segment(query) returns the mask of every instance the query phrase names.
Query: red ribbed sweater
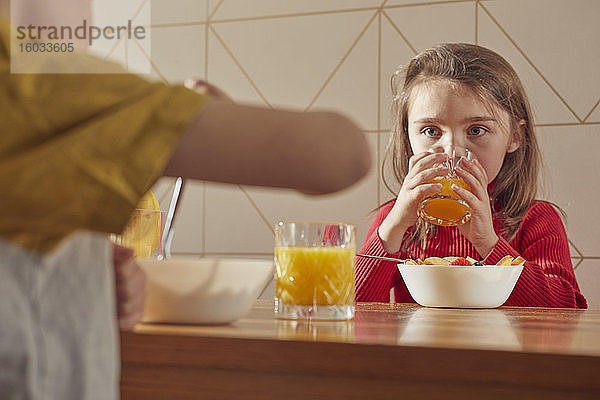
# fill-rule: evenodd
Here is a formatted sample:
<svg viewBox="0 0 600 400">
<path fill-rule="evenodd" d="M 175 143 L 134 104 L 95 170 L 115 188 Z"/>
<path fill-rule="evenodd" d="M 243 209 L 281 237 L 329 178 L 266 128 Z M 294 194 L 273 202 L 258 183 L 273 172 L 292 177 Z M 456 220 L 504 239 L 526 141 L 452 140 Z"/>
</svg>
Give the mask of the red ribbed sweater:
<svg viewBox="0 0 600 400">
<path fill-rule="evenodd" d="M 395 200 L 383 205 L 371 224 L 361 252 L 366 254 L 399 258 L 424 258 L 432 256 L 469 256 L 480 261 L 484 264 L 495 264 L 506 255 L 521 256 L 527 261 L 512 293 L 504 304 L 511 306 L 527 306 L 587 308 L 587 303 L 577 284 L 571 260 L 566 232 L 559 215 L 550 203 L 536 200 L 527 213 L 514 239 L 509 243 L 498 234 L 500 239 L 494 248 L 483 260 L 472 245 L 460 232 L 457 227 L 439 227 L 436 237 L 428 240 L 426 248 L 422 249 L 413 244 L 407 250 L 389 254 L 384 248 L 377 229 L 391 210 Z M 356 301 L 371 302 L 390 302 L 390 289 L 394 288 L 394 302 L 414 302 L 408 291 L 394 262 L 361 257 L 357 257 L 356 266 Z M 500 224 L 494 219 L 495 231 L 499 232 Z"/>
</svg>

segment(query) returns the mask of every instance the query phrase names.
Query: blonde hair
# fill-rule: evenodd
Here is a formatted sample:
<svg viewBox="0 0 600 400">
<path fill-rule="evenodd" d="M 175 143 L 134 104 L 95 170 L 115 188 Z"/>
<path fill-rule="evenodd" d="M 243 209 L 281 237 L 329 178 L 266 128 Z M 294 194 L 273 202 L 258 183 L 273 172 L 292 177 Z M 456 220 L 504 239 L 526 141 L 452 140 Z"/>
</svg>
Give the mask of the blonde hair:
<svg viewBox="0 0 600 400">
<path fill-rule="evenodd" d="M 392 76 L 391 83 L 393 96 L 392 107 L 393 134 L 384 160 L 383 171 L 390 155 L 395 179 L 401 185 L 407 173 L 409 158 L 413 155 L 408 136 L 408 108 L 412 91 L 419 84 L 436 78 L 463 85 L 489 105 L 495 104 L 507 111 L 510 117 L 510 127 L 511 135 L 522 133 L 517 139 L 521 144 L 515 152 L 507 153 L 490 194 L 492 212 L 503 224 L 502 236 L 509 241 L 514 237 L 525 214 L 535 199 L 537 187 L 540 153 L 534 130 L 534 126 L 530 105 L 522 84 L 515 71 L 509 63 L 498 54 L 486 48 L 472 44 L 458 43 L 445 43 L 425 50 L 416 56 L 407 64 L 399 68 Z M 415 228 L 403 248 L 415 242 L 423 242 L 437 230 L 435 226 L 419 219 Z M 393 192 L 383 175 L 384 185 Z M 522 131 L 517 128 L 524 121 Z"/>
</svg>

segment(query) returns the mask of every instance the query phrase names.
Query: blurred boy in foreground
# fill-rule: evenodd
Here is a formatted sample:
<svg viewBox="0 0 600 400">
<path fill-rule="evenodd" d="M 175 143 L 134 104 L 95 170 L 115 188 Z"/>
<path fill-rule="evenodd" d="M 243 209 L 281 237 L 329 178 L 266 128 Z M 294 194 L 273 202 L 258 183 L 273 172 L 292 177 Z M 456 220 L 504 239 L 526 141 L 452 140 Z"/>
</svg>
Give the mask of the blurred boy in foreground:
<svg viewBox="0 0 600 400">
<path fill-rule="evenodd" d="M 4 12 L 0 28 L 0 93 L 2 136 L 0 143 L 0 185 L 4 188 L 0 210 L 0 390 L 1 399 L 114 399 L 118 397 L 118 344 L 116 312 L 118 308 L 122 328 L 132 327 L 142 314 L 144 278 L 130 250 L 112 245 L 107 239 L 107 232 L 120 232 L 139 199 L 161 175 L 223 182 L 291 188 L 315 194 L 339 191 L 364 177 L 370 165 L 366 142 L 358 126 L 344 116 L 329 112 L 304 113 L 234 104 L 216 88 L 202 81 L 205 95 L 181 87 L 152 83 L 130 74 L 12 74 L 10 70 L 10 26 L 7 0 L 0 0 L 0 11 Z M 13 14 L 27 19 L 28 12 L 56 14 L 63 26 L 66 20 L 75 25 L 90 17 L 89 4 L 86 0 L 34 1 L 13 2 Z"/>
</svg>

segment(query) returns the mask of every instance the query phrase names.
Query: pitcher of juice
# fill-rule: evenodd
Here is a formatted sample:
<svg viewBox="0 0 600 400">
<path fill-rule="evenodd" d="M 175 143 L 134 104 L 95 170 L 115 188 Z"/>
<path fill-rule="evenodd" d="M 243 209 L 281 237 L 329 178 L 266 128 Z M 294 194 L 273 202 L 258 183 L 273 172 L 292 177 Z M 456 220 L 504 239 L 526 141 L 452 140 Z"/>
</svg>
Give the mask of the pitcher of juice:
<svg viewBox="0 0 600 400">
<path fill-rule="evenodd" d="M 354 277 L 356 248 L 355 243 L 356 229 L 355 225 L 340 223 L 315 223 L 279 222 L 275 227 L 275 246 L 274 250 L 275 272 L 275 311 L 278 318 L 291 319 L 342 320 L 352 319 L 354 315 L 354 296 L 355 288 Z"/>
<path fill-rule="evenodd" d="M 455 174 L 455 169 L 459 161 L 463 158 L 471 161 L 472 155 L 470 151 L 464 147 L 452 146 L 446 151 L 442 148 L 435 148 L 431 150 L 434 152 L 445 152 L 449 155 L 445 164 L 448 168 L 448 175 L 441 177 L 437 177 L 428 183 L 438 183 L 442 185 L 441 190 L 425 197 L 421 201 L 418 208 L 420 217 L 427 221 L 436 225 L 445 226 L 454 226 L 463 224 L 471 219 L 471 210 L 467 203 L 450 188 L 455 184 L 470 191 L 470 187 L 460 178 Z"/>
</svg>

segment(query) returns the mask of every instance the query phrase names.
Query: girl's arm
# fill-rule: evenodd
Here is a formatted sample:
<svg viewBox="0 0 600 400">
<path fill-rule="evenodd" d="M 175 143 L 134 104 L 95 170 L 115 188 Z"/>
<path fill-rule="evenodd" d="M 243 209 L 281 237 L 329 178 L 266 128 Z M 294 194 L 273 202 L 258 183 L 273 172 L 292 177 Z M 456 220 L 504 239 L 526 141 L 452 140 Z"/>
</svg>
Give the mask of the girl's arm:
<svg viewBox="0 0 600 400">
<path fill-rule="evenodd" d="M 333 112 L 299 112 L 236 104 L 218 99 L 213 99 L 204 106 L 188 126 L 165 168 L 164 175 L 229 183 L 291 188 L 311 193 L 326 193 L 341 190 L 356 182 L 368 172 L 371 160 L 368 144 L 359 127 L 344 116 Z"/>
<path fill-rule="evenodd" d="M 395 262 L 374 259 L 362 257 L 357 257 L 356 262 L 356 301 L 367 302 L 389 302 L 390 298 L 390 291 L 395 284 L 400 280 L 400 274 Z M 378 233 L 378 229 L 380 225 L 392 208 L 394 202 L 390 202 L 382 207 L 374 219 L 370 227 L 364 244 L 360 253 L 378 256 L 391 257 L 398 257 L 398 254 L 392 254 L 387 252 L 384 248 Z"/>
<path fill-rule="evenodd" d="M 521 228 L 512 242 L 513 246 L 501 238 L 483 262 L 487 264 L 494 264 L 506 255 L 516 256 L 520 255 L 527 261 L 516 285 L 505 305 L 520 306 L 587 308 L 587 303 L 578 286 L 572 265 L 567 237 L 565 230 L 559 215 L 550 203 L 544 202 L 535 202 L 521 224 Z"/>
</svg>

